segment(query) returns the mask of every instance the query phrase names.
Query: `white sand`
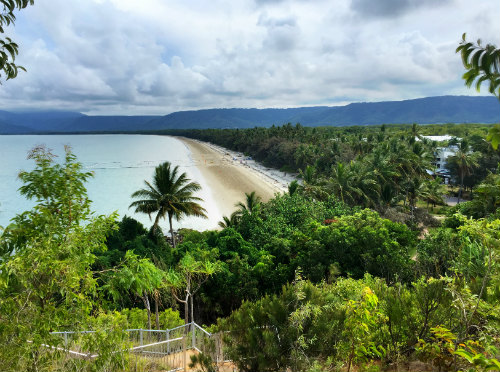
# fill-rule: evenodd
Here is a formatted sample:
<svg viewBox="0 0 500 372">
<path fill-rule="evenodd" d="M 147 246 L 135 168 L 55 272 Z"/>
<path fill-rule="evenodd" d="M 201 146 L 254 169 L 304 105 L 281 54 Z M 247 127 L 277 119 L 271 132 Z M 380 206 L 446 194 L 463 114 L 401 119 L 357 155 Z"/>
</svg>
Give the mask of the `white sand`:
<svg viewBox="0 0 500 372">
<path fill-rule="evenodd" d="M 201 141 L 177 137 L 189 147 L 193 161 L 208 183 L 219 210 L 224 215 L 228 216 L 236 209 L 235 204 L 244 200 L 245 194 L 254 191 L 261 197 L 263 201 L 267 201 L 273 197 L 275 193 L 282 193 L 288 191 L 288 184 L 296 179 L 295 175 L 268 168 L 252 160 L 246 159 L 243 154 L 231 151 L 215 145 Z"/>
</svg>

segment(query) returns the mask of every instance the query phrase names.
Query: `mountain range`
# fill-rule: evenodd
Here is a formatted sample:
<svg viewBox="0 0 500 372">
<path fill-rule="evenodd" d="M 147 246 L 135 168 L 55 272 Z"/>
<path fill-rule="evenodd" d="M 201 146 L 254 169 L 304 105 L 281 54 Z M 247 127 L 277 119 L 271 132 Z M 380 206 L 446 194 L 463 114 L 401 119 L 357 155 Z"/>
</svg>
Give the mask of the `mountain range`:
<svg viewBox="0 0 500 372">
<path fill-rule="evenodd" d="M 162 116 L 90 116 L 78 112 L 58 111 L 34 111 L 24 112 L 0 111 L 0 134 L 122 132 L 153 131 L 167 129 L 245 128 L 299 123 L 305 126 L 340 126 L 394 124 L 416 123 L 421 124 L 452 123 L 500 123 L 500 102 L 496 97 L 450 96 L 439 96 L 400 101 L 354 103 L 343 106 L 333 106 L 305 107 L 282 109 L 243 109 L 239 108 L 181 111 Z"/>
</svg>

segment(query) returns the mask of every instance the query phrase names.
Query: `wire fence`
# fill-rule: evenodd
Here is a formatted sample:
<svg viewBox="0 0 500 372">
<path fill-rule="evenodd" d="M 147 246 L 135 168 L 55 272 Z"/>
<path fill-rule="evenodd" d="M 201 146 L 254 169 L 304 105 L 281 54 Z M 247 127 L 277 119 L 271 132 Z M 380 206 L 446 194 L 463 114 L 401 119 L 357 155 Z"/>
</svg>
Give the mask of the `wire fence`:
<svg viewBox="0 0 500 372">
<path fill-rule="evenodd" d="M 227 362 L 224 355 L 224 347 L 221 334 L 211 334 L 194 322 L 174 328 L 163 330 L 141 329 L 129 329 L 125 330 L 126 337 L 125 342 L 128 348 L 115 352 L 122 352 L 130 354 L 128 359 L 133 365 L 133 369 L 138 372 L 155 370 L 172 371 L 186 371 L 192 356 L 199 353 L 208 354 L 215 363 L 220 364 Z M 66 353 L 67 358 L 93 359 L 99 357 L 99 351 L 88 351 L 89 345 L 88 339 L 97 331 L 59 331 L 50 334 L 57 339 L 52 344 L 61 345 L 57 347 L 47 345 L 43 345 L 54 351 Z"/>
</svg>

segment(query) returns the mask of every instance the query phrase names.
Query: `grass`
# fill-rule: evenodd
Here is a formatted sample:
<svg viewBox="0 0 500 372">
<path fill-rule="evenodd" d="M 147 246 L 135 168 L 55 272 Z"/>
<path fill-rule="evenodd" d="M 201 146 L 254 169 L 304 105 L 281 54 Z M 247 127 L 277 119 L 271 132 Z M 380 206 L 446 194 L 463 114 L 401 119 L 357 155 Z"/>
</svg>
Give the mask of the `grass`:
<svg viewBox="0 0 500 372">
<path fill-rule="evenodd" d="M 416 207 L 418 208 L 427 210 L 430 214 L 437 215 L 445 215 L 448 210 L 449 210 L 450 206 L 446 205 L 436 205 L 435 207 L 430 204 L 428 206 L 427 202 L 423 201 L 419 201 L 416 203 Z"/>
</svg>

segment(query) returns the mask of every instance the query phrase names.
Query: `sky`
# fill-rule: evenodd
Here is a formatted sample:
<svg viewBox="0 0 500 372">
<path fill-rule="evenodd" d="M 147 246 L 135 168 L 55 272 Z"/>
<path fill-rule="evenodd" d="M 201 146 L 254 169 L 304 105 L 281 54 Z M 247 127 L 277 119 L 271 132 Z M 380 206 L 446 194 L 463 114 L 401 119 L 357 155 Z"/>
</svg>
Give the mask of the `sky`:
<svg viewBox="0 0 500 372">
<path fill-rule="evenodd" d="M 15 26 L 7 29 L 6 34 L 19 44 L 20 52 L 16 62 L 26 68 L 16 79 L 0 84 L 0 110 L 71 110 L 93 115 L 164 115 L 176 111 L 211 108 L 255 108 L 345 105 L 352 102 L 371 102 L 445 95 L 477 95 L 476 91 L 465 87 L 461 78 L 464 71 L 460 57 L 455 51 L 465 31 L 468 39 L 500 45 L 500 0 L 338 0 L 35 0 L 35 5 L 19 12 Z"/>
</svg>

